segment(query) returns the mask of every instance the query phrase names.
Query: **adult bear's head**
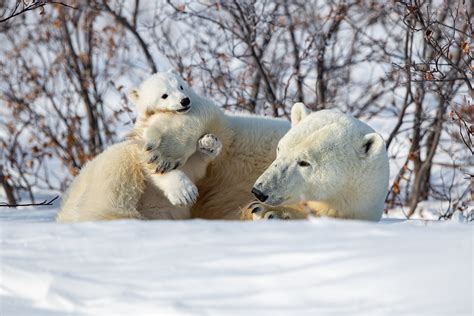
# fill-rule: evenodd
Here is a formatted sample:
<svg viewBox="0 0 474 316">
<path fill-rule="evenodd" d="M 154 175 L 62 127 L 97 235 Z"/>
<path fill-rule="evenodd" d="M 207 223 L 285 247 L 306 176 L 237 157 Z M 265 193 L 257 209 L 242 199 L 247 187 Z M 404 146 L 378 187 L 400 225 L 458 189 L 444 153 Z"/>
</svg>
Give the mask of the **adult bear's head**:
<svg viewBox="0 0 474 316">
<path fill-rule="evenodd" d="M 387 155 L 382 137 L 366 124 L 350 116 L 334 110 L 324 110 L 312 113 L 301 103 L 297 103 L 293 106 L 291 114 L 292 128 L 280 141 L 278 145 L 276 159 L 256 181 L 252 190 L 257 199 L 269 205 L 293 204 L 303 201 L 339 201 L 344 198 L 356 203 L 354 199 L 377 197 L 382 196 L 382 204 L 386 193 L 388 181 L 388 160 Z M 372 191 L 363 198 L 363 191 Z M 374 196 L 373 191 L 377 191 Z"/>
</svg>

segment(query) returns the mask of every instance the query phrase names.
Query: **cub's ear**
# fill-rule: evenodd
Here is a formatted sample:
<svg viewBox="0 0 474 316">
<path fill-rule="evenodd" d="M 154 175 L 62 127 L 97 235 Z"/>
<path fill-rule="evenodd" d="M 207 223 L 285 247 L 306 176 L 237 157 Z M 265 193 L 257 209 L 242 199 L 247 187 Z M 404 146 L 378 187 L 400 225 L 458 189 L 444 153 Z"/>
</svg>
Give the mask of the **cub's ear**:
<svg viewBox="0 0 474 316">
<path fill-rule="evenodd" d="M 138 88 L 133 88 L 129 91 L 128 96 L 128 98 L 133 102 L 131 103 L 137 104 L 139 97 L 139 95 Z"/>
<path fill-rule="evenodd" d="M 292 127 L 295 126 L 309 114 L 311 113 L 311 109 L 310 111 L 303 103 L 299 102 L 294 104 L 291 110 L 291 123 Z"/>
<path fill-rule="evenodd" d="M 361 151 L 363 156 L 372 156 L 377 154 L 383 150 L 385 150 L 385 144 L 383 139 L 382 136 L 377 133 L 369 133 L 364 136 L 362 142 L 362 146 Z"/>
</svg>

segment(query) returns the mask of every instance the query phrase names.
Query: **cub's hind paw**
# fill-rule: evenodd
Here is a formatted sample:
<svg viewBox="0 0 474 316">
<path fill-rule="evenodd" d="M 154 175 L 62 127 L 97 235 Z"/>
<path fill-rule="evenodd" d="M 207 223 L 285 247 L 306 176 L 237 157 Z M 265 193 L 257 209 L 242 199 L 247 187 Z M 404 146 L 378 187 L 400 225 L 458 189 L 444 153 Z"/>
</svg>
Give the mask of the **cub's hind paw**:
<svg viewBox="0 0 474 316">
<path fill-rule="evenodd" d="M 205 135 L 201 137 L 198 141 L 198 150 L 212 157 L 216 157 L 220 152 L 222 148 L 222 144 L 218 138 L 213 134 L 205 134 Z"/>
</svg>

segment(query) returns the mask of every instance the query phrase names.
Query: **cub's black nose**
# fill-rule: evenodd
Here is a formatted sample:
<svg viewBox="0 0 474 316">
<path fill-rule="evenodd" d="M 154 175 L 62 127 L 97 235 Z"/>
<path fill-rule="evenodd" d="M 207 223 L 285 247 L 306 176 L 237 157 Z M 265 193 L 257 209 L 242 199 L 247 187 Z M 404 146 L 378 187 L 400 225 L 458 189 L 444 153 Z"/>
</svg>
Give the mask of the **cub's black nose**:
<svg viewBox="0 0 474 316">
<path fill-rule="evenodd" d="M 190 104 L 190 100 L 187 96 L 186 98 L 183 98 L 180 103 L 183 107 L 185 107 L 189 105 Z"/>
<path fill-rule="evenodd" d="M 266 199 L 267 201 L 268 195 L 266 195 L 259 190 L 257 188 L 253 187 L 251 192 L 255 195 L 258 200 L 262 202 L 265 202 Z"/>
</svg>

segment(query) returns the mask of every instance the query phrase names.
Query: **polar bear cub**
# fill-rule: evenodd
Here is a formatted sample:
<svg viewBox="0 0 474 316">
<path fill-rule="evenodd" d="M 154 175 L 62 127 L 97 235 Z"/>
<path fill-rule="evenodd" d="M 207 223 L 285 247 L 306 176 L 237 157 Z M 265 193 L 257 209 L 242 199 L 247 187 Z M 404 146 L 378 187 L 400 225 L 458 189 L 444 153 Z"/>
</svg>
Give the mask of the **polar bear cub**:
<svg viewBox="0 0 474 316">
<path fill-rule="evenodd" d="M 131 91 L 130 96 L 137 107 L 137 121 L 129 140 L 112 146 L 86 164 L 63 197 L 63 202 L 56 221 L 66 222 L 128 218 L 161 219 L 185 219 L 191 217 L 191 205 L 197 200 L 198 190 L 194 183 L 205 177 L 208 164 L 219 155 L 222 145 L 217 137 L 196 126 L 193 132 L 197 136 L 188 140 L 186 148 L 190 153 L 189 158 L 177 164 L 166 166 L 170 172 L 164 173 L 161 167 L 156 168 L 154 162 L 158 158 L 154 148 L 164 142 L 158 131 L 170 129 L 178 132 L 181 125 L 190 125 L 188 116 L 192 106 L 193 98 L 186 94 L 184 82 L 173 72 L 162 72 L 154 75 L 143 83 L 140 87 Z M 167 146 L 173 146 L 172 142 L 167 141 Z M 147 136 L 146 141 L 142 141 L 142 136 Z"/>
<path fill-rule="evenodd" d="M 381 218 L 384 208 L 384 201 L 388 190 L 389 172 L 388 158 L 383 138 L 370 127 L 358 119 L 334 110 L 323 110 L 311 113 L 301 102 L 293 106 L 291 115 L 292 127 L 286 135 L 279 141 L 276 159 L 255 182 L 252 192 L 260 202 L 251 203 L 248 208 L 254 219 L 281 218 L 288 219 L 305 217 L 301 213 L 310 212 L 317 216 L 324 216 L 353 219 L 372 220 L 376 221 Z"/>
<path fill-rule="evenodd" d="M 160 129 L 154 127 L 164 124 L 163 117 L 167 117 L 171 114 L 186 114 L 191 110 L 192 104 L 188 87 L 179 75 L 173 70 L 155 73 L 138 87 L 130 90 L 129 97 L 136 107 L 137 120 L 131 137 L 136 136 L 136 140 L 145 140 L 145 149 L 150 155 L 147 166 L 153 183 L 160 189 L 173 205 L 190 205 L 195 203 L 198 196 L 198 191 L 196 186 L 182 170 L 176 169 L 180 166 L 178 162 L 171 166 L 167 163 L 157 166 L 153 166 L 160 157 L 156 150 L 161 143 Z M 194 167 L 202 173 L 210 162 L 221 152 L 222 144 L 214 134 L 206 134 L 199 139 L 197 148 L 205 155 L 197 155 L 202 160 Z"/>
</svg>

